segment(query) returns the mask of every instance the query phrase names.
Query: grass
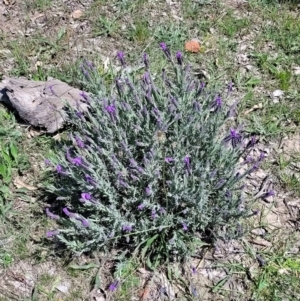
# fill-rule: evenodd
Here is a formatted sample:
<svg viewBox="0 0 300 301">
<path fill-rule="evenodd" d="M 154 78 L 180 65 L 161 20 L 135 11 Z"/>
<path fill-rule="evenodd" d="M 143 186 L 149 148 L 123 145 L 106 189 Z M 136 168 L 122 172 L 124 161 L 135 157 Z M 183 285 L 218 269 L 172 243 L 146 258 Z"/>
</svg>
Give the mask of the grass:
<svg viewBox="0 0 300 301">
<path fill-rule="evenodd" d="M 298 1 L 249 0 L 247 4 L 233 5 L 226 1 L 184 0 L 170 6 L 164 2 L 143 0 L 133 1 L 95 1 L 83 8 L 85 14 L 77 21 L 66 17 L 64 21 L 56 19 L 54 1 L 65 17 L 70 15 L 70 8 L 61 5 L 60 1 L 36 0 L 26 0 L 23 5 L 24 9 L 20 17 L 22 21 L 17 27 L 24 33 L 28 26 L 35 26 L 33 33 L 22 36 L 11 35 L 4 31 L 0 33 L 0 46 L 5 52 L 0 52 L 0 75 L 23 76 L 37 80 L 45 80 L 49 75 L 84 89 L 79 79 L 79 64 L 84 56 L 93 61 L 108 83 L 113 80 L 116 50 L 124 50 L 128 64 L 139 65 L 141 54 L 145 51 L 150 55 L 152 67 L 158 71 L 162 68 L 162 54 L 157 48 L 158 43 L 165 41 L 172 51 L 184 50 L 184 42 L 194 38 L 200 39 L 201 49 L 199 54 L 185 53 L 185 59 L 191 61 L 196 73 L 204 73 L 201 80 L 207 81 L 209 77 L 234 82 L 235 97 L 240 103 L 238 120 L 243 122 L 247 131 L 259 136 L 262 141 L 278 142 L 283 136 L 299 134 L 300 111 L 299 81 L 300 77 L 294 74 L 293 67 L 300 65 L 300 21 L 297 9 Z M 38 137 L 27 139 L 27 130 L 19 125 L 12 112 L 0 106 L 0 270 L 8 271 L 21 261 L 41 263 L 51 260 L 59 267 L 57 273 L 70 278 L 72 283 L 69 296 L 61 295 L 55 287 L 55 281 L 62 282 L 59 277 L 40 272 L 31 300 L 82 300 L 85 296 L 80 287 L 87 293 L 95 288 L 106 291 L 113 279 L 120 279 L 119 289 L 114 293 L 109 293 L 108 300 L 129 300 L 131 296 L 138 296 L 144 285 L 138 272 L 139 267 L 135 261 L 120 260 L 115 270 L 110 268 L 100 273 L 95 268 L 84 271 L 71 269 L 70 265 L 77 261 L 81 264 L 95 263 L 91 258 L 81 260 L 59 253 L 45 238 L 45 232 L 56 226 L 44 217 L 44 203 L 37 201 L 42 198 L 37 192 L 15 187 L 14 180 L 28 174 L 30 184 L 38 186 L 41 179 L 42 160 L 53 147 L 55 143 L 51 137 Z M 244 246 L 248 257 L 245 262 L 232 262 L 226 266 L 227 275 L 209 288 L 211 298 L 216 299 L 221 296 L 228 298 L 236 294 L 225 285 L 233 279 L 237 283 L 243 283 L 249 300 L 297 300 L 300 266 L 299 259 L 288 251 L 288 246 L 280 243 L 280 233 L 271 230 L 267 238 L 275 243 L 269 250 L 259 250 L 253 245 Z M 299 154 L 295 153 L 288 157 L 278 152 L 267 166 L 276 180 L 278 190 L 300 196 L 298 173 Z M 198 286 L 184 273 L 184 284 L 176 277 L 170 279 L 185 290 L 181 300 L 199 300 L 192 293 L 190 285 Z M 28 21 L 32 11 L 49 12 L 45 27 L 40 27 Z M 275 103 L 271 97 L 273 90 L 284 90 L 284 97 Z M 103 59 L 99 55 L 109 58 L 112 65 L 112 72 L 104 71 Z M 258 252 L 265 261 L 264 266 L 258 266 L 255 256 Z M 242 114 L 260 103 L 263 107 L 246 115 Z M 286 225 L 286 237 L 295 231 Z M 260 226 L 266 226 L 262 220 Z M 255 268 L 252 272 L 251 263 Z M 236 293 L 237 298 L 242 298 Z"/>
</svg>

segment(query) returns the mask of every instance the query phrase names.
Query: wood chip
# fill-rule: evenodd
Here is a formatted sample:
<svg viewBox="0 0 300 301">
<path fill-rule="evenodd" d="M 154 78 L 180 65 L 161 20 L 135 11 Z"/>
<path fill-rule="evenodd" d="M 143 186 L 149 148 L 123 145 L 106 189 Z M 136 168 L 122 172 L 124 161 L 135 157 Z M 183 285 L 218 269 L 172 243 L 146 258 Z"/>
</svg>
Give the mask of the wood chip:
<svg viewBox="0 0 300 301">
<path fill-rule="evenodd" d="M 250 242 L 254 244 L 266 247 L 271 247 L 272 245 L 272 243 L 266 240 L 259 238 L 255 239 L 253 239 L 248 242 Z"/>
</svg>

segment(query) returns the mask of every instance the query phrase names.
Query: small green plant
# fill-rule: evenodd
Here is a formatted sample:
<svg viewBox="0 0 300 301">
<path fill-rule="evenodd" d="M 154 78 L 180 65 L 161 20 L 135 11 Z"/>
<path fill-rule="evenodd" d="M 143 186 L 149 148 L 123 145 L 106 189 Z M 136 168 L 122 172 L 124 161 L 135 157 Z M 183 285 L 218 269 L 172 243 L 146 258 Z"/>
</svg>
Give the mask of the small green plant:
<svg viewBox="0 0 300 301">
<path fill-rule="evenodd" d="M 118 18 L 113 19 L 105 17 L 103 17 L 99 16 L 95 23 L 93 31 L 95 36 L 102 35 L 109 37 L 110 37 L 118 31 L 119 27 L 118 21 L 117 23 Z"/>
<path fill-rule="evenodd" d="M 254 294 L 256 300 L 282 300 L 282 298 L 292 301 L 299 300 L 300 295 L 299 284 L 300 264 L 300 260 L 291 256 L 288 256 L 284 254 L 271 254 L 262 261 L 263 266 L 256 280 L 256 290 Z"/>
<path fill-rule="evenodd" d="M 144 21 L 139 20 L 132 24 L 132 27 L 129 32 L 129 35 L 134 41 L 143 42 L 149 38 L 150 34 L 148 23 Z"/>
<path fill-rule="evenodd" d="M 83 74 L 98 90 L 98 94 L 92 97 L 82 94 L 91 108 L 84 114 L 79 105 L 76 110 L 69 109 L 69 121 L 74 127 L 75 132 L 71 132 L 68 140 L 63 142 L 56 155 L 46 161 L 49 173 L 53 175 L 53 184 L 48 183 L 46 189 L 57 196 L 57 208 L 46 208 L 47 217 L 61 221 L 60 229 L 49 231 L 48 236 L 55 236 L 74 252 L 82 252 L 97 249 L 107 250 L 116 245 L 125 245 L 128 250 L 136 250 L 149 266 L 155 267 L 162 262 L 192 254 L 195 247 L 202 244 L 202 239 L 221 237 L 228 239 L 242 235 L 243 231 L 239 221 L 251 215 L 250 204 L 241 199 L 241 180 L 257 168 L 264 156 L 246 161 L 251 165 L 247 171 L 239 173 L 239 159 L 248 153 L 255 140 L 246 138 L 240 128 L 228 128 L 228 118 L 234 115 L 236 104 L 228 107 L 224 99 L 230 92 L 231 86 L 223 94 L 212 86 L 207 87 L 192 76 L 190 64 L 184 64 L 181 52 L 177 52 L 174 59 L 165 43 L 160 44 L 172 68 L 162 70 L 162 75 L 150 73 L 148 56 L 144 54 L 143 59 L 146 70 L 144 74 L 128 75 L 125 70 L 108 92 L 93 67 L 89 62 L 82 65 Z M 124 53 L 119 52 L 118 57 L 122 66 L 126 65 Z M 60 216 L 61 209 L 64 217 Z M 59 214 L 54 213 L 57 209 Z"/>
</svg>

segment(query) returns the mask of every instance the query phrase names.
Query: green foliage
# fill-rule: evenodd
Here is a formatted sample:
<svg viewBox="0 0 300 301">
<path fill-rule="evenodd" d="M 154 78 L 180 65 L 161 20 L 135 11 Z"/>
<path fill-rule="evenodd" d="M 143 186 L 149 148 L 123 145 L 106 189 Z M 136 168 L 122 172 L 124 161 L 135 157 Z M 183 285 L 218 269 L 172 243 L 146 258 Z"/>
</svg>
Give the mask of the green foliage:
<svg viewBox="0 0 300 301">
<path fill-rule="evenodd" d="M 11 210 L 11 204 L 9 201 L 12 197 L 11 191 L 10 187 L 14 170 L 23 168 L 27 165 L 23 155 L 21 155 L 16 143 L 22 134 L 14 128 L 15 125 L 13 116 L 8 113 L 4 110 L 0 108 L 0 218 L 6 216 Z"/>
</svg>

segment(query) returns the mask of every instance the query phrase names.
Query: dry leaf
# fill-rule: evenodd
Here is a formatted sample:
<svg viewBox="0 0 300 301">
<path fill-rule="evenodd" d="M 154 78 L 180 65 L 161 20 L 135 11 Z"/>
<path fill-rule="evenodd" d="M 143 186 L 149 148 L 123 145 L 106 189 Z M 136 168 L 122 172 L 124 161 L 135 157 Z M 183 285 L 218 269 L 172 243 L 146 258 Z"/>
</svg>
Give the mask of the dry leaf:
<svg viewBox="0 0 300 301">
<path fill-rule="evenodd" d="M 38 187 L 32 186 L 30 185 L 25 183 L 18 177 L 14 180 L 14 184 L 18 189 L 21 188 L 25 188 L 31 191 L 38 189 L 36 188 Z"/>
<path fill-rule="evenodd" d="M 61 141 L 61 137 L 60 133 L 59 133 L 55 135 L 54 134 L 53 139 L 57 141 Z"/>
<path fill-rule="evenodd" d="M 200 50 L 200 45 L 198 41 L 192 40 L 191 41 L 187 41 L 185 44 L 185 50 L 189 52 L 196 53 L 198 53 Z"/>
<path fill-rule="evenodd" d="M 82 17 L 83 16 L 83 12 L 80 10 L 76 10 L 72 13 L 72 17 L 75 19 L 78 19 Z"/>
<path fill-rule="evenodd" d="M 38 19 L 45 16 L 45 14 L 41 13 L 40 14 L 36 14 L 31 18 L 32 22 L 34 22 Z"/>
</svg>

